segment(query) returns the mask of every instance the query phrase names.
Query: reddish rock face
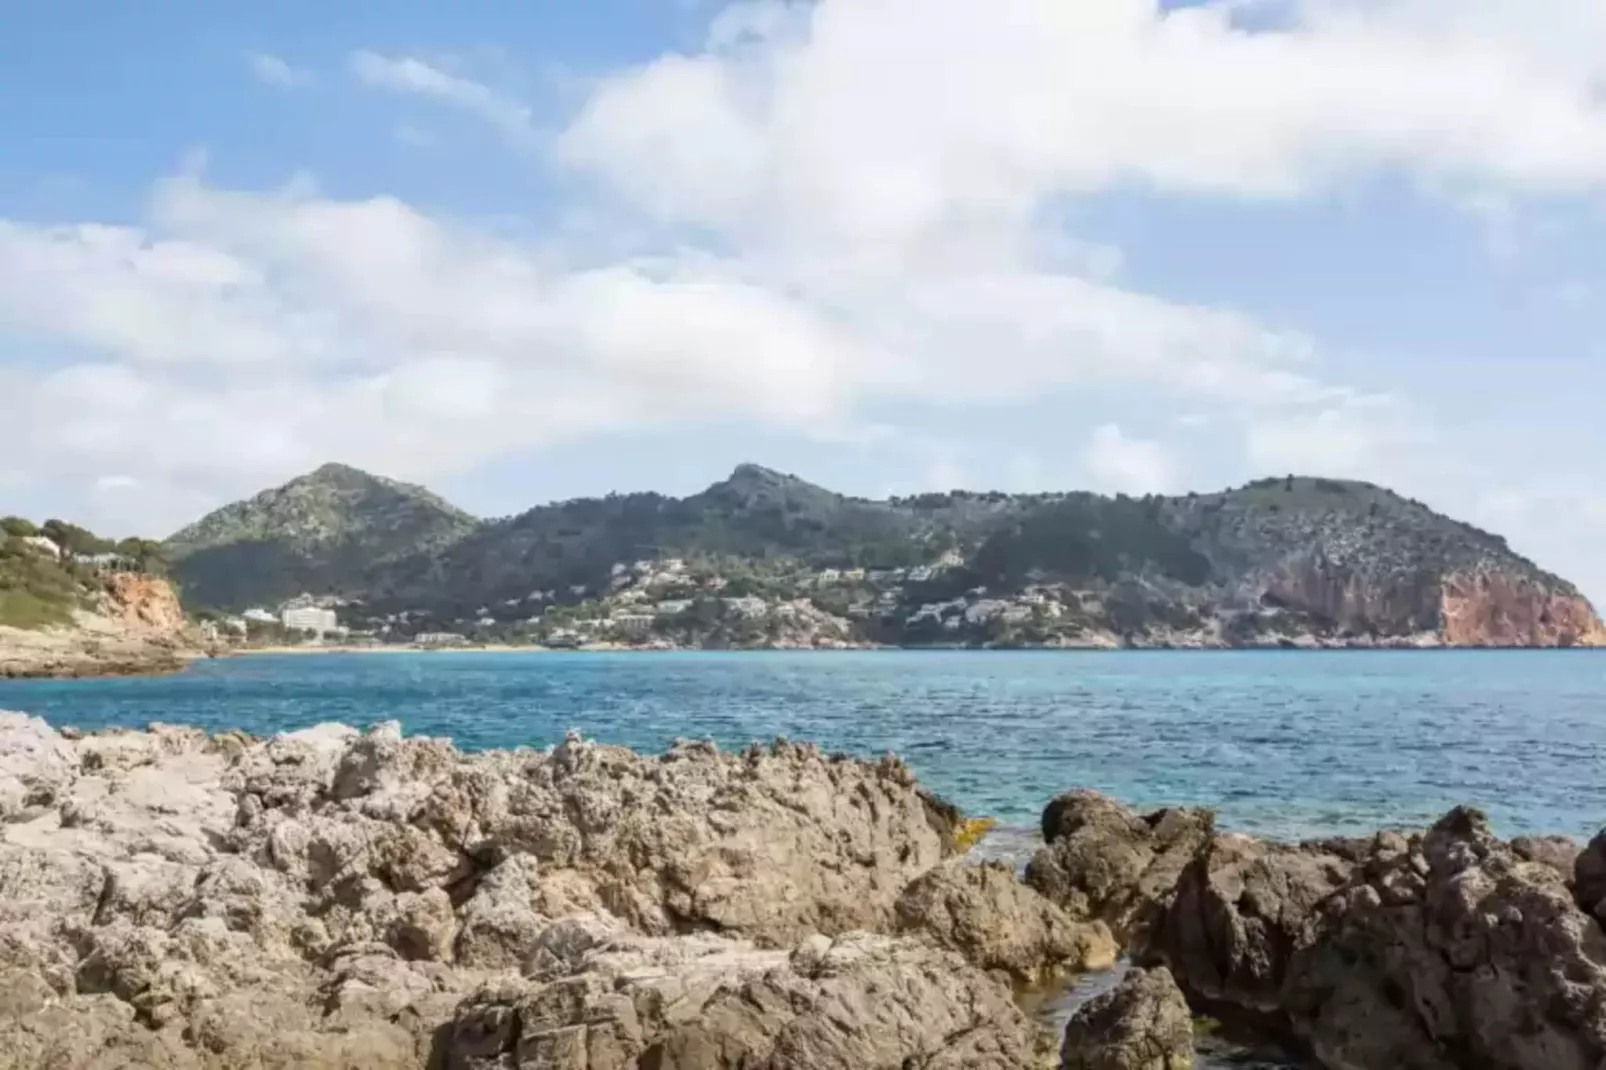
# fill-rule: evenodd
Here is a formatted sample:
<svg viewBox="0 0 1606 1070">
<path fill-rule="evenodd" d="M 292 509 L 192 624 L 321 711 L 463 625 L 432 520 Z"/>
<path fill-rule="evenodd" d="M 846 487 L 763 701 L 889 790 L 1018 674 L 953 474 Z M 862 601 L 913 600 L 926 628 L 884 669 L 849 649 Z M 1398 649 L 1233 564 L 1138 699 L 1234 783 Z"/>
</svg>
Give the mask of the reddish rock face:
<svg viewBox="0 0 1606 1070">
<path fill-rule="evenodd" d="M 1579 594 L 1547 589 L 1530 579 L 1499 570 L 1451 574 L 1443 580 L 1441 600 L 1441 634 L 1445 643 L 1456 646 L 1535 647 L 1606 646 L 1606 630 L 1590 603 Z"/>
<path fill-rule="evenodd" d="M 1436 581 L 1430 574 L 1410 583 L 1361 571 L 1337 567 L 1309 557 L 1287 562 L 1264 576 L 1264 593 L 1276 603 L 1323 618 L 1337 628 L 1397 636 L 1434 636 L 1448 646 L 1532 647 L 1606 646 L 1606 628 L 1588 601 L 1569 587 L 1545 582 L 1533 576 L 1495 566 L 1449 572 Z"/>
<path fill-rule="evenodd" d="M 108 590 L 117 614 L 126 625 L 169 634 L 176 634 L 184 627 L 184 613 L 173 587 L 166 580 L 147 575 L 131 573 L 118 573 L 108 577 Z"/>
</svg>

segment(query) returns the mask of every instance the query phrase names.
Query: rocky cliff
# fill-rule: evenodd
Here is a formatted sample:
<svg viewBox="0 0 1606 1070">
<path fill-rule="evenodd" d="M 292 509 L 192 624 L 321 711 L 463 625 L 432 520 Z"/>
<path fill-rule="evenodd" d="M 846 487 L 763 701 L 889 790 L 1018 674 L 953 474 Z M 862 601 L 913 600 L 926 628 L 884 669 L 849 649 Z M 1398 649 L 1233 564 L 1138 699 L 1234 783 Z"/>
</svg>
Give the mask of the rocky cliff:
<svg viewBox="0 0 1606 1070">
<path fill-rule="evenodd" d="M 85 579 L 65 620 L 27 629 L 0 625 L 0 677 L 136 675 L 177 671 L 202 650 L 203 641 L 188 624 L 175 588 L 165 578 L 135 573 L 112 573 Z"/>
<path fill-rule="evenodd" d="M 1538 581 L 1533 576 L 1494 570 L 1451 573 L 1441 584 L 1439 614 L 1444 642 L 1452 646 L 1535 647 L 1606 646 L 1606 632 L 1592 605 L 1576 592 Z"/>
</svg>

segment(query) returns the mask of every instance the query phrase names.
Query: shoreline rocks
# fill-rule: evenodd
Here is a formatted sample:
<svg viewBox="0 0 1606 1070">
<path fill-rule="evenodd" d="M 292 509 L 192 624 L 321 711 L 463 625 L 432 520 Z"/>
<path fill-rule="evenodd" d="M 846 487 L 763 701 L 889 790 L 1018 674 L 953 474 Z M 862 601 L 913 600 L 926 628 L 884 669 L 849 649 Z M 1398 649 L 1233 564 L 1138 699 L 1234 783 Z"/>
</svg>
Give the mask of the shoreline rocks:
<svg viewBox="0 0 1606 1070">
<path fill-rule="evenodd" d="M 705 742 L 682 742 L 655 757 L 570 737 L 553 749 L 461 753 L 445 740 L 404 736 L 393 723 L 362 732 L 335 724 L 263 739 L 155 724 L 143 732 L 60 733 L 38 718 L 0 713 L 0 1049 L 19 1066 L 482 1068 L 537 1065 L 555 1070 L 979 1067 L 988 1070 L 1045 1066 L 1045 1037 L 1014 1003 L 1011 982 L 1113 953 L 1002 869 L 974 877 L 951 868 L 963 827 L 957 810 L 925 792 L 900 760 L 860 761 L 784 741 L 728 754 Z"/>
<path fill-rule="evenodd" d="M 171 726 L 87 734 L 0 712 L 0 1067 L 284 1067 L 464 1070 L 905 1070 L 1179 1070 L 1192 1060 L 1190 1009 L 1286 1038 L 1330 1070 L 1599 1070 L 1606 1053 L 1606 833 L 1584 848 L 1559 838 L 1496 839 L 1479 812 L 1460 807 L 1427 830 L 1283 845 L 1218 831 L 1209 812 L 1172 809 L 1141 816 L 1091 792 L 1062 794 L 1044 810 L 1044 843 L 1020 880 L 1009 865 L 960 858 L 974 823 L 923 789 L 901 760 L 861 761 L 782 740 L 732 753 L 686 740 L 655 756 L 569 737 L 554 748 L 461 753 L 447 741 L 330 724 L 264 739 Z M 1052 1038 L 1020 1009 L 1034 988 L 1113 963 L 1122 949 L 1139 967 Z"/>
<path fill-rule="evenodd" d="M 1558 837 L 1498 840 L 1479 811 L 1459 806 L 1424 832 L 1382 831 L 1370 837 L 1283 844 L 1212 831 L 1205 817 L 1179 818 L 1180 810 L 1140 816 L 1098 795 L 1072 792 L 1045 810 L 1044 829 L 1051 837 L 1028 870 L 1028 881 L 1076 914 L 1105 917 L 1123 930 L 1129 954 L 1140 964 L 1167 967 L 1194 1008 L 1288 1041 L 1331 1070 L 1596 1070 L 1606 1059 L 1606 934 L 1600 923 L 1606 888 L 1606 833 L 1584 848 Z"/>
<path fill-rule="evenodd" d="M 1194 1055 L 1191 1014 L 1184 995 L 1165 966 L 1151 970 L 1131 969 L 1118 986 L 1081 1007 L 1068 1023 L 1064 1035 L 1061 1070 L 1194 1070 Z"/>
</svg>

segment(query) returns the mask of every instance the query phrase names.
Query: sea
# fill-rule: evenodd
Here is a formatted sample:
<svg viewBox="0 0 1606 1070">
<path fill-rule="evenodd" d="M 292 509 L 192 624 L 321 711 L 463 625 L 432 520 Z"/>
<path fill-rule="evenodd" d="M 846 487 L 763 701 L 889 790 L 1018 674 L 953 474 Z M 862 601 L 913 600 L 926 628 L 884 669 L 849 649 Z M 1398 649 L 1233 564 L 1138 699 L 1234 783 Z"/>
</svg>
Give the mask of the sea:
<svg viewBox="0 0 1606 1070">
<path fill-rule="evenodd" d="M 1067 652 L 928 651 L 665 653 L 448 652 L 247 656 L 201 661 L 175 677 L 0 682 L 0 708 L 35 713 L 62 727 L 140 727 L 155 721 L 266 734 L 334 720 L 360 726 L 395 719 L 408 733 L 450 737 L 463 749 L 554 745 L 572 728 L 594 739 L 659 752 L 678 738 L 709 739 L 729 748 L 783 736 L 858 755 L 901 754 L 927 785 L 972 815 L 996 817 L 1001 827 L 979 847 L 983 854 L 1021 862 L 1033 848 L 1041 808 L 1056 794 L 1074 788 L 1094 788 L 1137 808 L 1179 805 L 1213 806 L 1220 825 L 1258 835 L 1289 839 L 1426 825 L 1460 802 L 1482 807 L 1502 835 L 1558 833 L 1588 839 L 1606 824 L 1606 653 L 1587 651 L 1415 651 Z M 1073 992 L 1045 1012 L 1062 1018 L 1081 996 Z M 1095 992 L 1112 978 L 1092 978 L 1076 992 Z M 1211 1055 L 1204 1066 L 1240 1065 Z"/>
</svg>

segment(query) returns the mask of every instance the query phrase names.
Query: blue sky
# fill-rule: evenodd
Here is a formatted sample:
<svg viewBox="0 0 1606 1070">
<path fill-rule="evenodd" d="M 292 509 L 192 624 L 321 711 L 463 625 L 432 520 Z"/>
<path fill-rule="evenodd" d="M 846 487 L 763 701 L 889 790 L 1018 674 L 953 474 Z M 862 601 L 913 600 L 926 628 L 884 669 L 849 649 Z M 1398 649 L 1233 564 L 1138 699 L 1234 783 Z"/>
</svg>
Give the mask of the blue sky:
<svg viewBox="0 0 1606 1070">
<path fill-rule="evenodd" d="M 72 516 L 114 532 L 165 533 L 210 508 L 333 459 L 424 482 L 486 515 L 611 488 L 690 491 L 753 459 L 853 493 L 878 494 L 957 485 L 1142 491 L 1208 489 L 1286 470 L 1370 478 L 1508 535 L 1519 548 L 1605 597 L 1606 490 L 1594 459 L 1602 446 L 1601 199 L 1606 173 L 1604 10 L 1588 0 L 1208 0 L 1178 8 L 1141 0 L 928 0 L 479 2 L 59 3 L 20 3 L 0 44 L 0 417 L 14 446 L 0 460 L 0 510 Z"/>
</svg>

